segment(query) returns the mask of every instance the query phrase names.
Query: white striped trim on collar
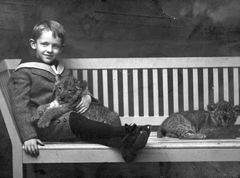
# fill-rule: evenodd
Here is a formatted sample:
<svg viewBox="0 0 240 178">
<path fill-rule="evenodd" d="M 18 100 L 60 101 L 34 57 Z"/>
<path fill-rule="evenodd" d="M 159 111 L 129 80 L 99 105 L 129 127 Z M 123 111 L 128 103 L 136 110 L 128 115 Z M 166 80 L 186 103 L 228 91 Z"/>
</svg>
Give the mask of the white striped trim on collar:
<svg viewBox="0 0 240 178">
<path fill-rule="evenodd" d="M 15 71 L 21 68 L 35 68 L 44 70 L 49 72 L 53 74 L 54 75 L 60 74 L 64 71 L 65 67 L 63 64 L 59 63 L 56 69 L 55 66 L 50 66 L 46 64 L 37 62 L 26 62 L 28 63 L 23 63 L 19 65 L 18 66 L 14 71 Z"/>
</svg>

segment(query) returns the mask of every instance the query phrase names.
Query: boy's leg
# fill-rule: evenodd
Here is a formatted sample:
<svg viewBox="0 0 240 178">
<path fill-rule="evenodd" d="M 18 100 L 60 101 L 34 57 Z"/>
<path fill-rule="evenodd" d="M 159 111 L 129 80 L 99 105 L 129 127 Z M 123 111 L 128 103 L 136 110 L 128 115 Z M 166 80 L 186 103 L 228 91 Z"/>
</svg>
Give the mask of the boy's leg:
<svg viewBox="0 0 240 178">
<path fill-rule="evenodd" d="M 69 117 L 70 126 L 72 130 L 72 132 L 78 136 L 84 141 L 92 141 L 98 139 L 108 139 L 114 137 L 122 137 L 126 134 L 126 130 L 124 126 L 117 127 L 107 124 L 90 120 L 85 117 L 84 116 L 74 112 L 72 112 Z"/>
<path fill-rule="evenodd" d="M 142 127 L 138 127 L 134 124 L 133 126 L 128 125 L 116 127 L 111 125 L 90 120 L 83 116 L 77 113 L 72 112 L 69 119 L 70 125 L 73 133 L 80 137 L 84 141 L 88 141 L 102 144 L 120 149 L 123 157 L 126 162 L 131 162 L 137 157 L 136 152 L 141 149 L 146 145 L 150 132 L 151 127 L 148 125 Z"/>
</svg>

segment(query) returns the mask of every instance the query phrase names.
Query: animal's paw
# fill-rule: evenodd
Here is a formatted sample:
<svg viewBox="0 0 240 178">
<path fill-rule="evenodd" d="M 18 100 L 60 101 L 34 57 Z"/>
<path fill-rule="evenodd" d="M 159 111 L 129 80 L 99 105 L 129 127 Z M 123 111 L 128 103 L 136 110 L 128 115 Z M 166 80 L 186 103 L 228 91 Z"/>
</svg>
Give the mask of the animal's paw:
<svg viewBox="0 0 240 178">
<path fill-rule="evenodd" d="M 47 128 L 50 124 L 50 120 L 45 119 L 41 118 L 37 123 L 37 125 L 38 127 L 44 129 L 42 128 Z"/>
<path fill-rule="evenodd" d="M 197 133 L 188 133 L 186 134 L 185 134 L 183 138 L 186 139 L 205 139 L 206 137 L 206 135 L 205 134 Z"/>
<path fill-rule="evenodd" d="M 197 138 L 201 139 L 205 139 L 206 137 L 206 135 L 204 134 L 196 134 L 197 136 Z"/>
</svg>

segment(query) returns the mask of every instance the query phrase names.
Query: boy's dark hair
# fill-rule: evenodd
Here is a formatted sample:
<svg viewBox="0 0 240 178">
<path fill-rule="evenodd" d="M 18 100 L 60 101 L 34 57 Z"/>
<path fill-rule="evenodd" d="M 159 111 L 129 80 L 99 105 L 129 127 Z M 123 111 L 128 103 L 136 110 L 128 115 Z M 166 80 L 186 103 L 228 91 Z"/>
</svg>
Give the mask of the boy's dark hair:
<svg viewBox="0 0 240 178">
<path fill-rule="evenodd" d="M 58 37 L 61 38 L 62 42 L 62 45 L 64 45 L 65 39 L 65 31 L 63 26 L 57 22 L 52 20 L 47 20 L 49 19 L 41 21 L 34 26 L 32 33 L 32 37 L 35 41 L 36 40 L 41 36 L 43 30 L 49 30 L 53 32 L 53 36 L 54 38 Z"/>
</svg>

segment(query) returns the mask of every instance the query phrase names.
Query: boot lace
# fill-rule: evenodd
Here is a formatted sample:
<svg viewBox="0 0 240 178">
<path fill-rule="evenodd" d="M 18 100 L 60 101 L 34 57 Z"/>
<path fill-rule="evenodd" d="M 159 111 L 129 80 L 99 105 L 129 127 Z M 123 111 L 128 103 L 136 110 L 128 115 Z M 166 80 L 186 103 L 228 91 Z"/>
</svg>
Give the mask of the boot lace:
<svg viewBox="0 0 240 178">
<path fill-rule="evenodd" d="M 137 125 L 135 124 L 129 124 L 131 125 L 125 124 L 125 127 L 128 133 L 124 136 L 126 137 L 123 137 L 122 141 L 125 142 L 129 139 L 128 138 L 134 135 L 138 132 Z"/>
</svg>

